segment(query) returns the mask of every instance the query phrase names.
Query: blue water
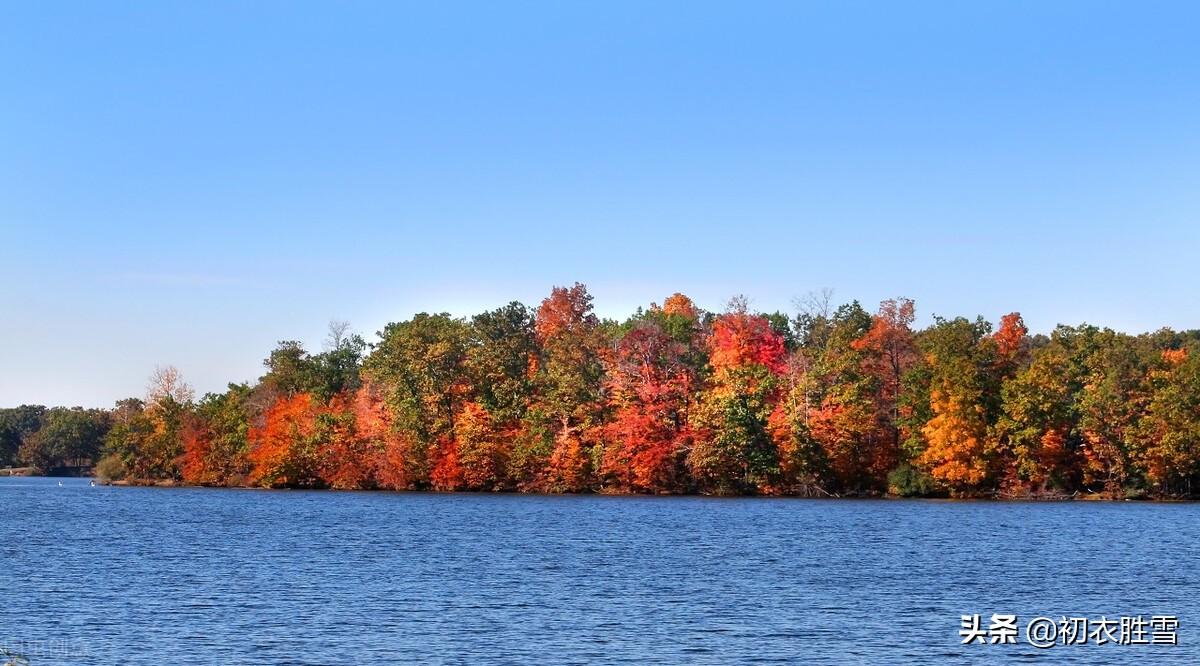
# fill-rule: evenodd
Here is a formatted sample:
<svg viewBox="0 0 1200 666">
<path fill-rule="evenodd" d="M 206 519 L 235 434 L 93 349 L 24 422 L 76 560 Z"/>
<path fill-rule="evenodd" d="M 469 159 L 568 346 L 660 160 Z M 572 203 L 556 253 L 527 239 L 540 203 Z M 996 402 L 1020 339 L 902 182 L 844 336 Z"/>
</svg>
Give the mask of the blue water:
<svg viewBox="0 0 1200 666">
<path fill-rule="evenodd" d="M 90 487 L 85 479 L 0 478 L 0 645 L 25 651 L 32 664 L 693 663 L 982 663 L 1037 658 L 1048 663 L 1200 663 L 1200 504 L 947 502 L 372 493 Z M 1179 645 L 1030 647 L 1021 634 L 1018 645 L 960 645 L 961 614 L 1014 613 L 1024 622 L 1033 616 L 1177 615 Z"/>
</svg>

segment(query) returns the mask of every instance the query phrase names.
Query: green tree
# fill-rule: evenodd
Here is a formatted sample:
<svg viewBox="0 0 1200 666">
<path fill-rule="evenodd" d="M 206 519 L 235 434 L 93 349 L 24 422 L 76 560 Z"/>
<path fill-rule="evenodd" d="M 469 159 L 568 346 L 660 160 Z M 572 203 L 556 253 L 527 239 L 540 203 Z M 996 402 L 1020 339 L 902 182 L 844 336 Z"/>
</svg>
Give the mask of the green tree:
<svg viewBox="0 0 1200 666">
<path fill-rule="evenodd" d="M 470 386 L 465 368 L 472 331 L 467 323 L 448 314 L 419 313 L 409 321 L 388 324 L 380 335 L 381 340 L 364 362 L 363 375 L 380 391 L 399 431 L 412 438 L 414 445 L 406 463 L 416 484 L 428 481 L 432 459 L 438 452 L 436 447 L 453 440 L 455 414 L 469 395 Z"/>
<path fill-rule="evenodd" d="M 1090 340 L 1091 350 L 1084 360 L 1082 388 L 1078 398 L 1083 461 L 1083 481 L 1087 490 L 1118 497 L 1128 492 L 1139 493 L 1144 489 L 1146 479 L 1138 465 L 1138 422 L 1150 402 L 1150 389 L 1146 383 L 1150 360 L 1157 355 L 1146 340 L 1139 341 L 1127 335 L 1105 329 L 1095 333 Z"/>
<path fill-rule="evenodd" d="M 1150 394 L 1146 412 L 1139 424 L 1139 461 L 1159 494 L 1191 496 L 1196 488 L 1200 488 L 1200 345 L 1189 349 L 1165 350 L 1161 361 L 1150 373 Z"/>
<path fill-rule="evenodd" d="M 41 428 L 25 438 L 20 449 L 20 456 L 28 464 L 44 472 L 65 466 L 80 466 L 96 460 L 99 456 L 103 440 L 110 426 L 109 416 L 104 410 L 58 407 L 47 411 Z"/>
<path fill-rule="evenodd" d="M 41 428 L 47 412 L 46 407 L 39 405 L 22 405 L 16 408 L 0 409 L 0 465 L 9 466 L 17 462 L 18 453 L 23 440 Z"/>
<path fill-rule="evenodd" d="M 471 341 L 467 352 L 466 365 L 474 392 L 480 404 L 487 409 L 493 420 L 508 424 L 518 422 L 524 415 L 534 391 L 533 371 L 536 367 L 538 348 L 534 332 L 534 314 L 529 307 L 514 301 L 503 307 L 477 315 L 472 319 L 470 333 Z"/>
</svg>

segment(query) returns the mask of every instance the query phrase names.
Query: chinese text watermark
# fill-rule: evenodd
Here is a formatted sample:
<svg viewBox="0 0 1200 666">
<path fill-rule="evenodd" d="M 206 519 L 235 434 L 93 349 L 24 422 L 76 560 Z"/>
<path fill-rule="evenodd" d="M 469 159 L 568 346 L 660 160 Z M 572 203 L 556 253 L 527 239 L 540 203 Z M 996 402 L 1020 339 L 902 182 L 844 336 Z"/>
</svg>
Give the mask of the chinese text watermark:
<svg viewBox="0 0 1200 666">
<path fill-rule="evenodd" d="M 1038 648 L 1045 649 L 1061 645 L 1178 645 L 1178 617 L 1171 615 L 1131 616 L 1090 618 L 1086 617 L 1035 617 L 1022 624 L 1016 614 L 992 614 L 986 624 L 980 614 L 962 615 L 959 633 L 963 644 L 1015 644 L 1023 642 Z"/>
</svg>

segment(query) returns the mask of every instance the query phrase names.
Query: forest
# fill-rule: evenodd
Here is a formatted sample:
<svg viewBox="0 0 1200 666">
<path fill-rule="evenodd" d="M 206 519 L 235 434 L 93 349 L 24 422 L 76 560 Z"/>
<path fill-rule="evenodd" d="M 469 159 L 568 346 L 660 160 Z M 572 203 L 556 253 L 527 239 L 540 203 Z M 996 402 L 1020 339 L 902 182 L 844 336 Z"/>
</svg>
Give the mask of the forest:
<svg viewBox="0 0 1200 666">
<path fill-rule="evenodd" d="M 267 356 L 263 377 L 197 398 L 173 366 L 156 368 L 145 397 L 122 399 L 111 409 L 24 406 L 0 410 L 0 465 L 26 465 L 45 473 L 90 466 L 104 482 L 286 488 L 747 495 L 1041 498 L 1189 498 L 1200 490 L 1200 331 L 1128 334 L 1090 325 L 1059 326 L 1048 335 L 1030 335 L 1018 312 L 1004 315 L 995 326 L 984 319 L 934 317 L 932 326 L 914 331 L 915 304 L 909 299 L 886 300 L 872 313 L 855 302 L 834 307 L 828 291 L 802 300 L 795 315 L 754 312 L 741 296 L 720 312 L 707 312 L 680 293 L 638 311 L 623 322 L 598 318 L 585 285 L 554 288 L 535 310 L 517 302 L 468 318 L 423 313 L 384 327 L 372 344 L 335 322 L 320 353 L 284 340 Z"/>
</svg>

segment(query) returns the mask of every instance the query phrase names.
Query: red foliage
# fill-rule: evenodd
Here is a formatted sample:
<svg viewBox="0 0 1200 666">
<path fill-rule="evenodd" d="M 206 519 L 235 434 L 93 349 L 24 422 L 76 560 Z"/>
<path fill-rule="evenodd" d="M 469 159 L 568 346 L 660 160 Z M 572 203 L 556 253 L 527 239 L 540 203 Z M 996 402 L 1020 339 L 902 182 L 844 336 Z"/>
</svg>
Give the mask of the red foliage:
<svg viewBox="0 0 1200 666">
<path fill-rule="evenodd" d="M 582 332 L 581 329 L 593 327 L 599 322 L 591 311 L 592 296 L 588 294 L 585 286 L 577 282 L 572 288 L 554 287 L 550 296 L 544 299 L 537 311 L 535 329 L 539 342 L 544 342 L 561 334 L 571 332 Z"/>
<path fill-rule="evenodd" d="M 547 475 L 546 490 L 553 492 L 581 492 L 590 488 L 591 472 L 589 449 L 585 444 L 583 433 L 575 428 L 564 428 L 556 438 L 554 448 L 549 459 L 546 471 Z"/>
<path fill-rule="evenodd" d="M 631 330 L 618 344 L 610 364 L 608 386 L 616 412 L 606 431 L 612 444 L 605 449 L 603 473 L 615 478 L 624 490 L 659 492 L 678 489 L 679 462 L 686 439 L 684 434 L 690 387 L 692 382 L 691 372 L 681 359 L 686 349 L 656 326 L 646 325 Z"/>
<path fill-rule="evenodd" d="M 430 475 L 430 481 L 434 490 L 445 491 L 461 490 L 463 486 L 463 471 L 459 461 L 458 443 L 450 437 L 440 439 L 432 453 L 433 464 Z"/>
<path fill-rule="evenodd" d="M 411 440 L 394 430 L 382 397 L 370 383 L 365 383 L 355 394 L 352 407 L 357 438 L 363 443 L 363 449 L 375 484 L 382 488 L 394 490 L 401 490 L 414 487 L 418 480 L 412 472 L 411 465 L 414 458 Z"/>
<path fill-rule="evenodd" d="M 751 315 L 744 312 L 731 312 L 718 317 L 714 323 L 709 343 L 710 351 L 710 362 L 715 372 L 755 364 L 766 366 L 772 373 L 783 374 L 786 370 L 787 356 L 783 337 L 774 331 L 765 317 Z"/>
<path fill-rule="evenodd" d="M 209 428 L 198 418 L 187 418 L 181 432 L 183 451 L 180 468 L 183 481 L 188 484 L 201 485 L 211 484 L 219 481 L 215 472 L 210 469 L 209 460 L 212 450 L 212 434 Z"/>
<path fill-rule="evenodd" d="M 321 457 L 321 476 L 326 484 L 336 489 L 361 489 L 374 487 L 372 450 L 367 439 L 360 437 L 356 421 L 354 399 L 339 393 L 332 398 L 325 412 L 330 420 L 330 428 L 326 434 L 325 449 Z"/>
<path fill-rule="evenodd" d="M 255 484 L 276 486 L 310 484 L 315 470 L 314 452 L 307 444 L 315 432 L 317 412 L 321 409 L 309 393 L 297 393 L 290 396 L 281 397 L 268 408 L 261 426 L 251 428 L 248 437 L 252 467 L 251 478 Z"/>
<path fill-rule="evenodd" d="M 914 301 L 908 299 L 882 301 L 878 313 L 872 317 L 872 326 L 865 335 L 852 343 L 852 349 L 869 352 L 866 368 L 873 374 L 886 380 L 884 383 L 888 385 L 898 384 L 899 377 L 903 370 L 915 360 L 916 353 L 914 347 L 911 325 L 915 317 Z"/>
<path fill-rule="evenodd" d="M 999 328 L 993 336 L 997 346 L 998 354 L 1005 359 L 1013 359 L 1020 353 L 1023 340 L 1028 332 L 1020 313 L 1014 312 L 1003 316 Z"/>
</svg>

